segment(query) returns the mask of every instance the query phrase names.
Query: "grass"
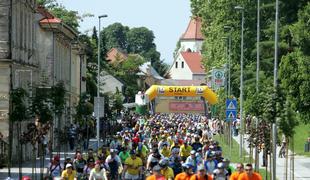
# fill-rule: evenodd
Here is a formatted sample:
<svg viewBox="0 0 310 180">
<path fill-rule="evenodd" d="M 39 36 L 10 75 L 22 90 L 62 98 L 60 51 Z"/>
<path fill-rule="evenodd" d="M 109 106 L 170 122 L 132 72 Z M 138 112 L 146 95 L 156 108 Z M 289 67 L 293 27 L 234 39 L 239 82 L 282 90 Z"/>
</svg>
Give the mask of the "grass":
<svg viewBox="0 0 310 180">
<path fill-rule="evenodd" d="M 310 124 L 308 124 L 300 123 L 295 129 L 294 142 L 294 146 L 295 152 L 297 155 L 301 155 L 305 156 L 310 157 L 310 152 L 304 152 L 304 149 L 305 143 L 308 137 L 310 137 Z"/>
<path fill-rule="evenodd" d="M 250 162 L 250 160 L 248 156 L 248 154 L 243 148 L 243 156 L 241 159 L 239 156 L 239 145 L 233 138 L 232 144 L 232 148 L 230 160 L 231 163 L 237 163 L 239 162 L 246 163 Z M 228 158 L 230 154 L 229 150 L 229 146 L 221 136 L 217 135 L 212 138 L 214 139 L 219 142 L 219 143 L 222 148 L 223 152 L 223 156 L 227 158 Z"/>
<path fill-rule="evenodd" d="M 271 178 L 271 173 L 262 168 L 258 170 L 260 171 L 259 172 L 262 177 L 262 179 L 265 179 L 266 180 Z M 267 179 L 266 177 L 266 173 L 268 173 L 267 175 Z"/>
</svg>

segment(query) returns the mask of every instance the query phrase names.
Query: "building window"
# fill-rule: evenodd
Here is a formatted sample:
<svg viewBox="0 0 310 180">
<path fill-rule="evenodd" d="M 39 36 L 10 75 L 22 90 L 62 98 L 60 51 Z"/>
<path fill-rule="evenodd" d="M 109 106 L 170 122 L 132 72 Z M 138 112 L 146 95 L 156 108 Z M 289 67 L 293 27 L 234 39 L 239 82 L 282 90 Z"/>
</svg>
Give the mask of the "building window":
<svg viewBox="0 0 310 180">
<path fill-rule="evenodd" d="M 175 63 L 175 68 L 178 68 L 178 62 Z"/>
<path fill-rule="evenodd" d="M 181 66 L 183 69 L 184 67 L 184 61 L 182 61 Z"/>
</svg>

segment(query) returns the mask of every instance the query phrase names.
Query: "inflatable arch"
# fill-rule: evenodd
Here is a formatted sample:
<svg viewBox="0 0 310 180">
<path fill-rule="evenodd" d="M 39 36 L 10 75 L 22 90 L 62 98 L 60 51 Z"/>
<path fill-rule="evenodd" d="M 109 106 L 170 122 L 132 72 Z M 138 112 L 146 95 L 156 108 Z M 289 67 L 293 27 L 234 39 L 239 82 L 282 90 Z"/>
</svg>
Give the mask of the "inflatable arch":
<svg viewBox="0 0 310 180">
<path fill-rule="evenodd" d="M 145 93 L 145 95 L 147 95 L 149 101 L 151 101 L 158 96 L 186 96 L 190 97 L 201 96 L 203 97 L 212 105 L 216 104 L 218 102 L 217 95 L 210 89 L 206 86 L 168 86 L 152 85 Z"/>
</svg>

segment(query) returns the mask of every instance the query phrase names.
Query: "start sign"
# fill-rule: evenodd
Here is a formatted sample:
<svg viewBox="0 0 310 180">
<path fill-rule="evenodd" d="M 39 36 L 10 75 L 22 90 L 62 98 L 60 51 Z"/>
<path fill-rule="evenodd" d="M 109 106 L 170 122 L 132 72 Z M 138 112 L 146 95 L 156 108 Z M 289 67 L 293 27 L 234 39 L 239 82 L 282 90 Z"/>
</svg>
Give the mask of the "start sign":
<svg viewBox="0 0 310 180">
<path fill-rule="evenodd" d="M 153 100 L 156 96 L 186 96 L 190 97 L 201 96 L 206 98 L 210 104 L 216 104 L 217 102 L 217 97 L 215 93 L 210 89 L 206 86 L 164 86 L 154 85 L 152 86 L 144 93 L 148 96 L 149 100 Z"/>
</svg>

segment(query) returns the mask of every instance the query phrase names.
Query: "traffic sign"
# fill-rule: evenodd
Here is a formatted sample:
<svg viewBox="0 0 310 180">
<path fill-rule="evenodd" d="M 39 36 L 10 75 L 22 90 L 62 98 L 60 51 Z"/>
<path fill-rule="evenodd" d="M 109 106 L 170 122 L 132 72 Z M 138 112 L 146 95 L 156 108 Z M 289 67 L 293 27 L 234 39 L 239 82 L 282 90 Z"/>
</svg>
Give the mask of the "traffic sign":
<svg viewBox="0 0 310 180">
<path fill-rule="evenodd" d="M 237 101 L 234 99 L 227 99 L 226 102 L 226 120 L 228 121 L 232 121 L 236 120 L 237 116 Z"/>
<path fill-rule="evenodd" d="M 220 88 L 225 86 L 225 69 L 212 69 L 212 88 L 214 88 L 216 90 Z"/>
<path fill-rule="evenodd" d="M 235 110 L 226 110 L 226 119 L 227 121 L 234 120 L 236 119 L 237 115 L 237 111 Z"/>
<path fill-rule="evenodd" d="M 235 110 L 236 112 L 237 108 L 237 101 L 234 99 L 227 99 L 226 102 L 226 110 Z"/>
</svg>

